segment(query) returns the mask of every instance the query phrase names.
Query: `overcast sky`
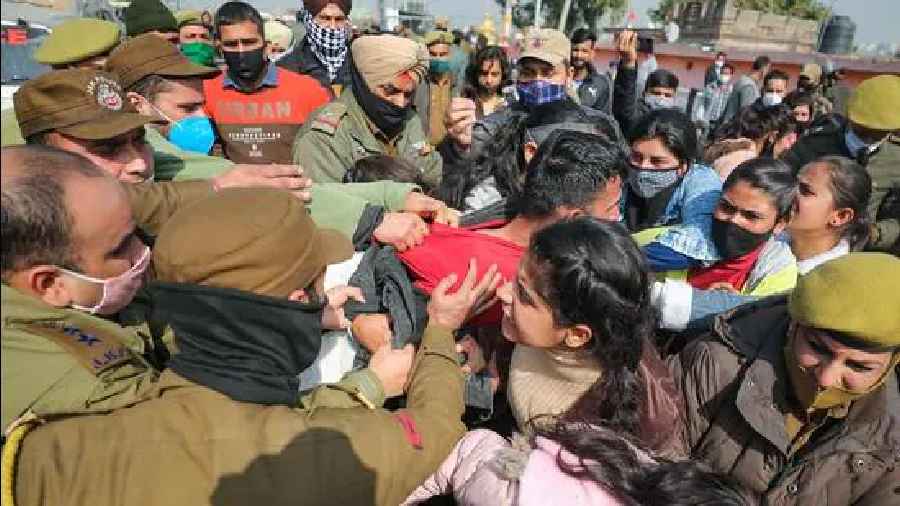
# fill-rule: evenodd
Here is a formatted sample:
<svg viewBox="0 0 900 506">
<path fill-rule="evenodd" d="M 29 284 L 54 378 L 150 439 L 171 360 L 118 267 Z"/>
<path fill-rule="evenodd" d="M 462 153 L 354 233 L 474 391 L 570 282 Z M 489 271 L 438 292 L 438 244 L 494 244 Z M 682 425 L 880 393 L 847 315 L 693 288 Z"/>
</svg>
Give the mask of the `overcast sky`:
<svg viewBox="0 0 900 506">
<path fill-rule="evenodd" d="M 834 9 L 836 14 L 851 16 L 857 24 L 856 44 L 883 42 L 900 43 L 900 0 L 834 0 Z M 478 25 L 482 22 L 485 12 L 495 15 L 495 22 L 500 23 L 500 10 L 495 0 L 426 0 L 432 14 L 449 16 L 454 26 Z M 250 0 L 260 8 L 275 11 L 296 6 L 300 0 L 296 4 L 285 0 Z M 632 8 L 638 16 L 641 24 L 646 22 L 646 10 L 657 6 L 657 0 L 631 0 Z M 376 0 L 355 0 L 354 6 L 368 9 L 374 13 L 377 4 Z M 209 5 L 215 3 L 208 0 L 182 0 L 183 4 Z M 396 4 L 399 0 L 384 0 L 389 5 Z M 833 0 L 825 0 L 826 6 Z"/>
</svg>

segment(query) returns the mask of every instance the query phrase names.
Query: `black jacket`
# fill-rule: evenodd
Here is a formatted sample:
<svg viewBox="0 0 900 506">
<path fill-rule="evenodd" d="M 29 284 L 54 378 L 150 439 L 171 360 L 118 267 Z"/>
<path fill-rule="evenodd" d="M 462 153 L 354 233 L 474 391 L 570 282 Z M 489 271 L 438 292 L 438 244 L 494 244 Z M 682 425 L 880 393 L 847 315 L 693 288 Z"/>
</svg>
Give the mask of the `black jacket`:
<svg viewBox="0 0 900 506">
<path fill-rule="evenodd" d="M 617 73 L 614 86 L 612 110 L 615 118 L 618 122 L 622 133 L 627 137 L 634 126 L 645 116 L 649 113 L 650 109 L 643 100 L 639 100 L 636 95 L 637 68 L 628 68 L 621 65 Z"/>
<path fill-rule="evenodd" d="M 349 67 L 350 61 L 350 54 L 349 49 L 343 64 L 339 70 L 336 79 L 332 81 L 326 66 L 322 64 L 312 51 L 308 40 L 305 36 L 300 43 L 294 48 L 292 52 L 279 59 L 276 65 L 285 69 L 302 74 L 311 76 L 321 83 L 326 89 L 331 90 L 331 85 L 336 84 L 341 85 L 346 88 L 351 85 L 350 71 Z"/>
<path fill-rule="evenodd" d="M 612 88 L 610 80 L 607 75 L 598 73 L 592 64 L 588 64 L 588 76 L 578 88 L 578 97 L 581 105 L 593 108 L 610 114 Z"/>
</svg>

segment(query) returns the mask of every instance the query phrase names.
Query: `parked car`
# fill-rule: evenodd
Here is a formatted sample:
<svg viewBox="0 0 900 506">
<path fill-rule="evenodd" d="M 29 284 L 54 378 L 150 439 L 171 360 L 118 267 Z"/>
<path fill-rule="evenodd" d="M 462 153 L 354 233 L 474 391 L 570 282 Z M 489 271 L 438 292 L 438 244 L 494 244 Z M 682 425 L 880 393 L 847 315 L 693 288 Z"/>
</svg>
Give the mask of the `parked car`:
<svg viewBox="0 0 900 506">
<path fill-rule="evenodd" d="M 0 84 L 2 88 L 2 110 L 13 107 L 12 96 L 22 83 L 49 70 L 48 66 L 37 63 L 33 58 L 33 53 L 47 35 L 51 33 L 51 29 L 43 25 L 32 23 L 30 24 L 23 20 L 13 21 L 2 20 L 2 38 L 0 42 L 2 49 L 0 53 Z"/>
</svg>

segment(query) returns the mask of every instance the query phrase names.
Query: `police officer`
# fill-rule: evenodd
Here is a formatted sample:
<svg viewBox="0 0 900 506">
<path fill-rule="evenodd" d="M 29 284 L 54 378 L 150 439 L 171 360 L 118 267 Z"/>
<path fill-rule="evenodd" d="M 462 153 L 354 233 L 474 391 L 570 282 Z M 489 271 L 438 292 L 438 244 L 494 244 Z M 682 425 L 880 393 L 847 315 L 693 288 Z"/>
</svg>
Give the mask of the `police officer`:
<svg viewBox="0 0 900 506">
<path fill-rule="evenodd" d="M 104 318 L 119 311 L 132 300 L 150 261 L 150 250 L 137 239 L 128 197 L 122 185 L 82 157 L 47 147 L 18 147 L 2 149 L 2 308 L 2 415 L 0 419 L 3 428 L 27 412 L 50 413 L 57 411 L 108 408 L 133 399 L 158 376 L 156 371 L 140 354 L 147 350 L 141 335 Z M 135 114 L 131 120 L 138 123 L 146 120 Z"/>
<path fill-rule="evenodd" d="M 835 114 L 828 123 L 813 129 L 780 158 L 797 170 L 808 163 L 823 156 L 832 155 L 844 156 L 856 160 L 866 167 L 872 178 L 872 195 L 868 213 L 874 222 L 869 248 L 900 253 L 900 203 L 900 139 L 897 135 L 900 131 L 900 76 L 882 75 L 867 80 L 859 85 L 849 100 L 847 118 Z"/>
<path fill-rule="evenodd" d="M 70 68 L 102 68 L 109 53 L 120 42 L 121 34 L 119 26 L 112 22 L 95 19 L 78 18 L 65 21 L 54 27 L 53 32 L 49 34 L 35 51 L 33 57 L 39 63 L 51 66 L 54 70 Z M 24 143 L 13 108 L 2 111 L 2 146 L 18 145 Z"/>
<path fill-rule="evenodd" d="M 293 148 L 294 162 L 300 164 L 315 182 L 340 182 L 345 172 L 357 160 L 374 155 L 389 155 L 404 158 L 415 165 L 423 174 L 425 181 L 436 188 L 440 183 L 443 163 L 441 157 L 428 142 L 420 120 L 411 107 L 416 88 L 427 73 L 429 57 L 425 47 L 411 40 L 389 35 L 360 37 L 351 47 L 352 56 L 351 75 L 353 86 L 336 100 L 312 113 L 297 135 Z"/>
</svg>

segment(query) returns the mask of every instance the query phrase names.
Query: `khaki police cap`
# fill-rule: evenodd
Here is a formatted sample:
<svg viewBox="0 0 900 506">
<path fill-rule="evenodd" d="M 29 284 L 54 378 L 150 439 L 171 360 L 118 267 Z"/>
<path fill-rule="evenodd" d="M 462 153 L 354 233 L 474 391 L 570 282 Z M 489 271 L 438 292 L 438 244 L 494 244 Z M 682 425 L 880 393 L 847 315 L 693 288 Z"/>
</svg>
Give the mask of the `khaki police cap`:
<svg viewBox="0 0 900 506">
<path fill-rule="evenodd" d="M 848 116 L 851 121 L 869 129 L 887 131 L 900 131 L 900 76 L 890 75 L 880 75 L 862 82 L 855 90 L 851 96 L 848 105 Z"/>
<path fill-rule="evenodd" d="M 204 12 L 197 10 L 180 10 L 174 14 L 176 20 L 179 28 L 188 25 L 200 25 L 205 26 L 209 23 L 204 22 Z"/>
<path fill-rule="evenodd" d="M 119 26 L 112 22 L 96 19 L 79 18 L 65 21 L 56 26 L 34 53 L 34 58 L 37 62 L 48 65 L 61 65 L 72 64 L 96 56 L 106 54 L 118 44 L 121 37 L 121 32 Z"/>
<path fill-rule="evenodd" d="M 900 347 L 900 293 L 897 288 L 900 284 L 900 259 L 886 253 L 852 253 L 824 263 L 799 279 L 789 298 L 789 311 L 792 319 L 806 326 L 824 330 L 841 332 L 874 347 Z"/>
<path fill-rule="evenodd" d="M 91 69 L 67 69 L 48 72 L 23 84 L 13 97 L 15 113 L 24 138 L 42 132 L 57 131 L 80 139 L 95 140 L 109 139 L 155 121 L 153 117 L 137 114 L 125 100 L 120 86 L 112 74 Z"/>
<path fill-rule="evenodd" d="M 520 60 L 526 58 L 534 58 L 550 64 L 555 67 L 562 66 L 564 62 L 570 58 L 571 46 L 569 39 L 560 31 L 553 29 L 532 29 L 528 34 L 525 40 L 523 50 L 520 56 Z"/>
<path fill-rule="evenodd" d="M 815 63 L 806 63 L 802 68 L 800 73 L 800 77 L 807 77 L 811 83 L 815 84 L 819 84 L 821 80 L 822 72 L 821 66 Z"/>
<path fill-rule="evenodd" d="M 440 43 L 443 44 L 452 45 L 454 41 L 454 38 L 452 34 L 446 31 L 439 30 L 435 30 L 427 33 L 424 38 L 424 44 L 427 46 Z"/>
<path fill-rule="evenodd" d="M 153 34 L 144 34 L 125 41 L 110 54 L 107 60 L 105 69 L 117 76 L 120 84 L 127 90 L 136 82 L 149 75 L 158 75 L 162 77 L 175 78 L 195 77 L 200 78 L 214 77 L 220 73 L 219 69 L 198 65 L 191 62 L 180 52 L 176 46 Z"/>
</svg>

